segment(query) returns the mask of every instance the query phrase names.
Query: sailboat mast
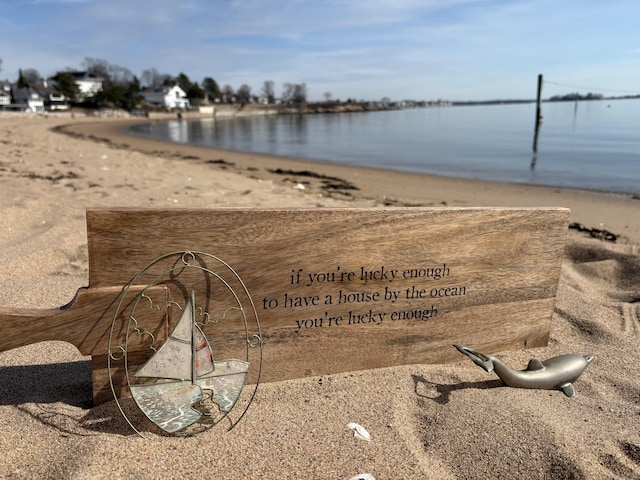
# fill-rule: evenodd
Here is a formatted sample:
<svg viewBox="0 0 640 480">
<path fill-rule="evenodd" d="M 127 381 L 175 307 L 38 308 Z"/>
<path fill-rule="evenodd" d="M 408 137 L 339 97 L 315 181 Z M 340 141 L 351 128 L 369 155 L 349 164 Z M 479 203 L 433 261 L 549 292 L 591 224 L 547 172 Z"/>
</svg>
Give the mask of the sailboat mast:
<svg viewBox="0 0 640 480">
<path fill-rule="evenodd" d="M 190 327 L 191 331 L 191 380 L 192 384 L 195 384 L 196 377 L 196 349 L 197 345 L 195 319 L 196 319 L 195 312 L 195 294 L 193 290 L 190 295 L 190 300 L 189 305 L 191 310 L 190 314 L 191 318 L 191 323 Z"/>
</svg>

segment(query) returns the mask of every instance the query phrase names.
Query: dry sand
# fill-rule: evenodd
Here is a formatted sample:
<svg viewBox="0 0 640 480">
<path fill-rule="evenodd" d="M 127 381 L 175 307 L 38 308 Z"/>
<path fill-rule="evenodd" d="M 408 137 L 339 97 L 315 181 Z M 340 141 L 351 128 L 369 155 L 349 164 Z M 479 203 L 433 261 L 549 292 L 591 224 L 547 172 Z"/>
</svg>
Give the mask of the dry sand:
<svg viewBox="0 0 640 480">
<path fill-rule="evenodd" d="M 90 363 L 67 343 L 45 342 L 0 353 L 0 478 L 312 478 L 347 479 L 362 472 L 381 478 L 640 478 L 640 213 L 640 200 L 559 189 L 478 182 L 347 167 L 147 141 L 119 134 L 123 121 L 1 115 L 0 124 L 0 307 L 49 308 L 68 303 L 79 286 L 86 285 L 88 273 L 84 211 L 89 206 L 203 206 L 318 207 L 402 205 L 467 206 L 559 206 L 572 208 L 572 220 L 588 227 L 604 228 L 621 236 L 616 244 L 595 239 L 582 232 L 570 231 L 552 325 L 551 341 L 547 348 L 498 354 L 509 365 L 522 369 L 533 356 L 543 359 L 566 353 L 594 354 L 596 358 L 576 383 L 576 397 L 569 399 L 559 392 L 511 389 L 461 356 L 460 362 L 452 365 L 415 365 L 264 384 L 245 418 L 230 433 L 216 428 L 192 438 L 169 438 L 151 434 L 150 442 L 131 432 L 112 401 L 92 408 Z M 357 421 L 371 433 L 371 442 L 356 439 L 346 425 Z M 74 133 L 74 137 L 51 131 L 52 126 Z"/>
</svg>

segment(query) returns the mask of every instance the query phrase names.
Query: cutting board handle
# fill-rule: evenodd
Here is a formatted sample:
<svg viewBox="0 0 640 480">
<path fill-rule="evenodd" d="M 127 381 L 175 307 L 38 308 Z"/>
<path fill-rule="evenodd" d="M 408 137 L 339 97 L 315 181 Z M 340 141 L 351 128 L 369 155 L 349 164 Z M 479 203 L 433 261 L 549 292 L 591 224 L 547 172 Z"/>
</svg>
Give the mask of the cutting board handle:
<svg viewBox="0 0 640 480">
<path fill-rule="evenodd" d="M 78 290 L 73 301 L 63 307 L 50 309 L 34 309 L 0 308 L 0 352 L 30 344 L 43 341 L 64 341 L 76 346 L 82 355 L 106 355 L 112 322 L 123 287 L 110 287 L 95 289 L 87 287 Z M 159 295 L 161 299 L 167 299 L 168 289 L 163 284 L 148 289 L 148 295 Z M 160 322 L 167 321 L 160 315 Z M 133 286 L 129 291 L 136 290 Z"/>
<path fill-rule="evenodd" d="M 87 333 L 88 322 L 79 322 L 78 309 L 74 308 L 75 304 L 82 301 L 86 294 L 87 288 L 79 289 L 73 301 L 61 308 L 42 309 L 0 308 L 0 328 L 2 332 L 0 336 L 0 352 L 42 341 L 59 340 L 71 343 L 79 347 L 78 339 Z"/>
</svg>

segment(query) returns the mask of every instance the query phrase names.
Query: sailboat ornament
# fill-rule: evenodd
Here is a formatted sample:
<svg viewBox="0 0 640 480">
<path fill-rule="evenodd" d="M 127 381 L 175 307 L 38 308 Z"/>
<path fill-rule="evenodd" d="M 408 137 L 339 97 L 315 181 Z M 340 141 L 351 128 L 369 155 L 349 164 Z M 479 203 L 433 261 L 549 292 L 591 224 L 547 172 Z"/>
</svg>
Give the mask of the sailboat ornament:
<svg viewBox="0 0 640 480">
<path fill-rule="evenodd" d="M 231 429 L 243 417 L 255 395 L 262 367 L 262 338 L 256 310 L 248 290 L 236 272 L 226 263 L 213 255 L 202 252 L 182 251 L 168 254 L 154 260 L 139 272 L 124 289 L 114 316 L 109 337 L 108 366 L 110 384 L 117 404 L 124 418 L 137 433 L 144 436 L 125 412 L 123 401 L 117 393 L 119 383 L 114 374 L 124 366 L 126 384 L 136 405 L 147 418 L 166 433 L 190 435 L 210 428 L 227 418 Z M 172 319 L 171 311 L 181 315 L 162 344 L 153 333 L 139 328 L 135 311 L 145 308 L 156 309 L 159 315 Z M 166 285 L 171 292 L 170 299 L 157 305 L 146 292 L 157 285 Z M 242 353 L 242 358 L 219 359 L 209 340 L 215 336 L 216 329 L 220 331 L 219 347 L 235 354 Z M 131 286 L 140 285 L 142 280 L 150 281 L 130 303 L 126 301 Z M 252 375 L 253 389 L 239 403 L 252 366 L 258 371 Z M 148 346 L 148 351 L 130 351 L 132 345 L 141 343 Z M 134 305 L 129 314 L 122 315 L 126 303 Z M 230 413 L 240 404 L 240 413 L 231 418 Z M 124 344 L 116 342 L 116 338 L 122 339 L 124 331 Z M 221 268 L 214 271 L 211 262 Z"/>
</svg>

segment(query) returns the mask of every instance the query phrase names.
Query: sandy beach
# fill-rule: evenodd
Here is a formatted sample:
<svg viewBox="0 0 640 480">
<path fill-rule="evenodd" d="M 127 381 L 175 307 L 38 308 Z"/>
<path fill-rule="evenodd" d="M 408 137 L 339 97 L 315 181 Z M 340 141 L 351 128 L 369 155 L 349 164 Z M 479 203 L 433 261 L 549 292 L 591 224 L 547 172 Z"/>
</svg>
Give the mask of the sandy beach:
<svg viewBox="0 0 640 480">
<path fill-rule="evenodd" d="M 640 199 L 555 188 L 474 181 L 344 166 L 159 142 L 125 135 L 121 129 L 133 119 L 38 116 L 0 114 L 0 308 L 53 308 L 66 304 L 88 280 L 85 209 L 100 206 L 304 208 L 308 207 L 455 206 L 569 207 L 572 222 L 616 234 L 617 242 L 608 242 L 578 230 L 569 230 L 548 348 L 497 353 L 512 368 L 525 368 L 530 358 L 545 359 L 566 353 L 593 354 L 595 359 L 575 384 L 576 396 L 570 399 L 558 391 L 512 389 L 462 356 L 458 363 L 443 365 L 411 365 L 262 384 L 245 418 L 230 432 L 215 428 L 193 438 L 172 438 L 151 433 L 148 441 L 137 436 L 123 420 L 114 402 L 91 406 L 91 363 L 72 346 L 62 342 L 44 342 L 0 353 L 0 478 L 210 478 L 293 478 L 348 479 L 367 472 L 376 479 L 533 478 L 640 478 L 640 367 L 638 352 L 640 329 Z M 364 426 L 371 434 L 371 441 L 358 440 L 346 425 L 352 421 Z"/>
</svg>

